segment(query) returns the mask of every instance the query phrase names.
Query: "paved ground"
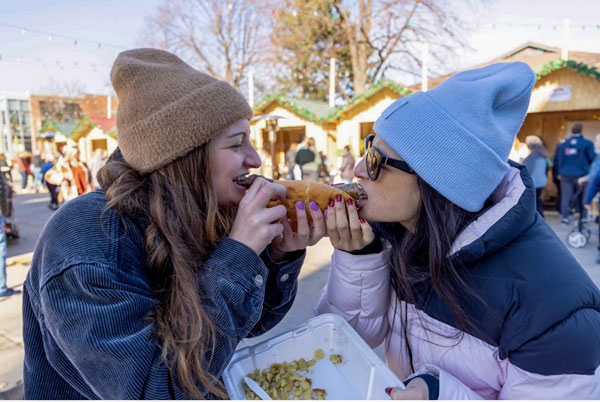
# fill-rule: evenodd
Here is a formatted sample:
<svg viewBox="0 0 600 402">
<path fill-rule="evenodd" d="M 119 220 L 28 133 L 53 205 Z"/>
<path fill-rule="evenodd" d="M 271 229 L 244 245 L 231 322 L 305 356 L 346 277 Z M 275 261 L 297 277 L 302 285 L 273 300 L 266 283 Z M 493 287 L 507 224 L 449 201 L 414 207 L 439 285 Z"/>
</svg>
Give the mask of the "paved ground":
<svg viewBox="0 0 600 402">
<path fill-rule="evenodd" d="M 256 343 L 297 327 L 313 316 L 312 310 L 327 279 L 332 248 L 328 240 L 324 239 L 316 246 L 310 249 L 300 277 L 298 295 L 290 313 L 272 330 L 260 337 L 245 340 L 242 346 Z M 23 354 L 21 310 L 21 295 L 0 299 L 0 381 L 0 399 L 11 399 L 20 398 Z M 28 263 L 40 230 L 53 212 L 47 208 L 48 194 L 22 194 L 15 199 L 16 214 L 22 235 L 21 239 L 9 243 L 8 253 L 9 257 L 8 280 L 9 285 L 21 289 L 29 267 Z M 576 258 L 586 270 L 595 283 L 600 287 L 600 265 L 595 263 L 597 253 L 598 239 L 597 233 L 591 237 L 587 246 L 581 249 L 570 249 Z M 572 227 L 561 226 L 555 213 L 548 213 L 547 220 L 560 238 L 564 241 Z M 375 351 L 382 357 L 383 351 L 381 347 Z"/>
</svg>

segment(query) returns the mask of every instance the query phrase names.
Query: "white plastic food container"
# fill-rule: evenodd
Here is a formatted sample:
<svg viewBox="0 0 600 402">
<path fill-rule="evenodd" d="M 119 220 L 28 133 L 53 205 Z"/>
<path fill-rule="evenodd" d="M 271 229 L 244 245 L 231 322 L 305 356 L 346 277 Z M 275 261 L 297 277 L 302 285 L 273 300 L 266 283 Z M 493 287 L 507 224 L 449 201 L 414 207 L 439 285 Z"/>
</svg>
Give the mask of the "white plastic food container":
<svg viewBox="0 0 600 402">
<path fill-rule="evenodd" d="M 312 380 L 312 389 L 321 388 L 327 391 L 326 399 L 335 400 L 359 399 L 364 400 L 386 400 L 390 398 L 385 392 L 385 387 L 399 387 L 404 389 L 404 385 L 349 324 L 335 314 L 323 314 L 308 321 L 302 326 L 255 345 L 244 348 L 235 352 L 231 361 L 223 373 L 223 380 L 231 399 L 246 399 L 241 378 L 257 369 L 263 370 L 274 363 L 292 362 L 301 358 L 308 360 L 313 359 L 314 352 L 320 348 L 325 353 L 325 357 L 312 366 L 307 377 Z M 328 357 L 332 354 L 339 354 L 343 360 L 341 365 L 334 365 Z"/>
</svg>

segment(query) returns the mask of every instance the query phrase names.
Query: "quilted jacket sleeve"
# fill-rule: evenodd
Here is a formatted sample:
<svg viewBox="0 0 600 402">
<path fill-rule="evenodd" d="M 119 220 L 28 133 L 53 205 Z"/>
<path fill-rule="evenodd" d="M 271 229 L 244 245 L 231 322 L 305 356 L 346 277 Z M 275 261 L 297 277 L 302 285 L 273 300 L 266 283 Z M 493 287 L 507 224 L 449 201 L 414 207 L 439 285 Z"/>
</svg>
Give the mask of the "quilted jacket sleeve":
<svg viewBox="0 0 600 402">
<path fill-rule="evenodd" d="M 387 314 L 392 290 L 390 282 L 389 269 L 383 257 L 383 253 L 363 255 L 355 255 L 336 249 L 333 254 L 327 286 L 323 291 L 315 310 L 316 314 L 332 313 L 340 315 L 357 331 L 370 346 L 374 348 L 383 342 L 390 329 Z"/>
</svg>

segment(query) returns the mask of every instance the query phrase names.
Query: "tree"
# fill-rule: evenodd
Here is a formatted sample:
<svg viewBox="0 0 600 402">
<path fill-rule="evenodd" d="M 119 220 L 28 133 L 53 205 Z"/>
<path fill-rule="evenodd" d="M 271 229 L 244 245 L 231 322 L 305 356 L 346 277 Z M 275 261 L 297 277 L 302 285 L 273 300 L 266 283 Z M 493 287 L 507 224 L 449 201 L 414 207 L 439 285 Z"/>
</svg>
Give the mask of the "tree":
<svg viewBox="0 0 600 402">
<path fill-rule="evenodd" d="M 428 43 L 433 63 L 429 68 L 434 71 L 444 69 L 444 60 L 449 60 L 453 50 L 466 45 L 463 35 L 466 24 L 457 11 L 457 3 L 445 0 L 281 0 L 282 5 L 275 21 L 272 37 L 273 46 L 279 46 L 280 61 L 288 66 L 282 70 L 288 75 L 280 79 L 282 89 L 289 89 L 295 81 L 301 87 L 300 96 L 324 98 L 321 86 L 328 73 L 319 74 L 319 70 L 327 70 L 329 56 L 339 59 L 338 79 L 340 92 L 347 97 L 360 95 L 370 85 L 383 77 L 388 70 L 394 70 L 415 75 L 419 75 L 422 65 L 422 44 Z"/>
<path fill-rule="evenodd" d="M 350 82 L 351 68 L 347 43 L 342 31 L 340 21 L 333 18 L 331 14 L 335 0 L 285 0 L 276 14 L 274 20 L 274 28 L 271 34 L 272 54 L 276 57 L 272 60 L 280 66 L 277 76 L 277 90 L 304 98 L 323 100 L 327 99 L 329 84 L 329 65 L 331 56 L 336 58 L 338 81 L 343 81 L 339 86 L 342 94 L 347 93 L 346 88 Z"/>
<path fill-rule="evenodd" d="M 467 44 L 462 35 L 466 24 L 451 5 L 449 0 L 348 0 L 335 2 L 334 6 L 341 20 L 343 29 L 348 42 L 353 72 L 353 88 L 356 96 L 364 92 L 367 86 L 384 75 L 387 69 L 391 69 L 416 74 L 423 64 L 420 49 L 423 43 L 428 43 L 433 60 L 442 61 L 436 67 L 440 66 L 454 48 Z"/>
<path fill-rule="evenodd" d="M 265 25 L 261 23 L 264 19 L 266 7 L 264 3 L 260 6 L 249 0 L 164 0 L 153 15 L 147 18 L 147 26 L 145 32 L 145 41 L 151 45 L 170 51 L 179 55 L 191 64 L 197 64 L 199 69 L 228 82 L 238 88 L 244 80 L 249 66 L 259 63 L 262 59 L 265 34 Z"/>
</svg>

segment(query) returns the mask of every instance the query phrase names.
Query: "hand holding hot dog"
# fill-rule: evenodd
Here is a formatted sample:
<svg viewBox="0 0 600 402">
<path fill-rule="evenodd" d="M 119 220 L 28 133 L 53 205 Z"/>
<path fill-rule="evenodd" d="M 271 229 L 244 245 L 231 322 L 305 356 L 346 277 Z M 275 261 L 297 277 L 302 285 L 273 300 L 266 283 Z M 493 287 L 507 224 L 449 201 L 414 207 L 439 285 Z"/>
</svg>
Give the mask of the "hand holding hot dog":
<svg viewBox="0 0 600 402">
<path fill-rule="evenodd" d="M 287 210 L 282 204 L 267 209 L 267 203 L 272 199 L 285 200 L 286 194 L 286 188 L 279 184 L 269 182 L 259 177 L 251 186 L 240 202 L 237 214 L 230 232 L 229 237 L 244 244 L 259 254 L 271 243 L 274 238 L 282 234 L 284 230 L 284 225 L 280 222 L 286 216 Z"/>
</svg>

